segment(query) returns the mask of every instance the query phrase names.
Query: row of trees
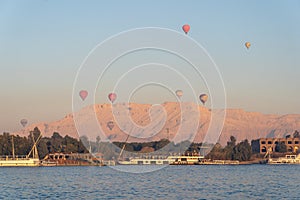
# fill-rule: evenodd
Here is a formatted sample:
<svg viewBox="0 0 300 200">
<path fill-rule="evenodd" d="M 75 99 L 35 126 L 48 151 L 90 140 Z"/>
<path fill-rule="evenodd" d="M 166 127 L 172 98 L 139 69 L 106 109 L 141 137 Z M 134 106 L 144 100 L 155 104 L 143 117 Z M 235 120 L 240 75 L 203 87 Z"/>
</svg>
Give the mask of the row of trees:
<svg viewBox="0 0 300 200">
<path fill-rule="evenodd" d="M 184 141 L 178 144 L 165 139 L 158 141 L 140 143 L 136 142 L 130 143 L 126 143 L 125 147 L 125 151 L 131 153 L 149 153 L 153 152 L 158 155 L 181 154 L 190 154 L 199 153 L 200 150 L 211 149 L 211 151 L 207 152 L 203 151 L 199 154 L 205 154 L 207 159 L 234 160 L 245 161 L 250 160 L 252 153 L 252 148 L 247 139 L 236 144 L 236 138 L 232 135 L 224 148 L 219 144 L 214 145 L 210 144 L 192 143 L 188 141 Z M 51 137 L 42 137 L 37 146 L 40 158 L 44 158 L 49 153 L 55 153 L 59 152 L 66 153 L 88 153 L 87 147 L 93 153 L 99 152 L 102 153 L 105 159 L 109 159 L 116 158 L 119 154 L 124 145 L 124 142 L 100 142 L 100 137 L 97 137 L 96 142 L 89 141 L 87 137 L 83 136 L 78 140 L 67 135 L 63 137 L 55 131 Z M 7 133 L 0 134 L 0 155 L 12 155 L 12 142 L 14 142 L 15 155 L 27 155 L 30 151 L 34 143 L 40 135 L 40 132 L 38 128 L 34 128 L 28 137 L 14 136 Z M 275 152 L 286 152 L 287 150 L 285 143 L 278 143 L 275 148 Z M 292 137 L 300 137 L 299 131 L 295 131 Z"/>
<path fill-rule="evenodd" d="M 42 137 L 38 143 L 37 148 L 38 148 L 39 158 L 43 158 L 49 153 L 61 152 L 66 153 L 86 153 L 88 152 L 84 145 L 78 140 L 67 135 L 63 137 L 58 133 L 54 131 L 52 137 Z M 38 128 L 34 128 L 30 133 L 28 137 L 22 137 L 18 135 L 17 136 L 11 135 L 8 133 L 3 133 L 0 137 L 0 155 L 12 155 L 13 148 L 11 143 L 14 143 L 14 147 L 15 155 L 27 155 L 30 151 L 34 144 L 34 140 L 36 142 L 40 134 L 40 130 Z"/>
<path fill-rule="evenodd" d="M 117 156 L 120 151 L 123 147 L 127 154 L 132 155 L 140 153 L 151 153 L 151 155 L 159 155 L 180 154 L 184 155 L 205 154 L 206 158 L 210 159 L 233 160 L 246 161 L 250 160 L 252 154 L 252 150 L 251 146 L 247 140 L 242 141 L 236 145 L 236 141 L 235 137 L 231 136 L 230 140 L 224 148 L 219 144 L 213 145 L 211 144 L 193 143 L 186 141 L 176 144 L 165 139 L 158 141 L 139 143 L 138 142 L 128 143 L 124 146 L 124 142 L 114 142 L 110 145 L 114 146 L 114 150 L 111 155 Z M 100 143 L 100 153 L 102 148 L 108 145 L 104 143 Z M 90 143 L 95 151 L 94 143 Z M 107 149 L 103 152 L 107 153 Z"/>
<path fill-rule="evenodd" d="M 107 142 L 100 142 L 99 137 L 95 143 L 90 141 L 84 136 L 78 140 L 67 135 L 63 137 L 55 131 L 51 137 L 42 137 L 37 145 L 39 156 L 40 158 L 44 158 L 47 154 L 60 152 L 65 153 L 88 153 L 87 146 L 93 153 L 97 152 L 101 152 L 106 160 L 107 159 L 116 158 L 119 154 L 125 142 L 115 142 L 111 143 Z M 153 152 L 158 155 L 162 154 L 167 155 L 171 153 L 182 154 L 187 154 L 191 155 L 195 153 L 199 153 L 202 143 L 190 143 L 189 141 L 185 141 L 178 144 L 175 144 L 166 139 L 163 139 L 159 141 L 140 143 L 136 142 L 132 143 L 127 143 L 125 146 L 125 151 L 131 153 L 149 153 Z M 212 159 L 224 159 L 245 161 L 250 159 L 252 152 L 249 142 L 245 140 L 237 144 L 235 138 L 231 136 L 230 140 L 224 148 L 219 144 L 215 145 L 206 157 Z M 33 146 L 34 142 L 38 139 L 40 132 L 38 128 L 35 128 L 28 137 L 14 136 L 7 133 L 0 134 L 0 155 L 12 155 L 12 142 L 14 142 L 15 155 L 27 155 Z M 212 145 L 205 145 L 211 149 Z"/>
</svg>

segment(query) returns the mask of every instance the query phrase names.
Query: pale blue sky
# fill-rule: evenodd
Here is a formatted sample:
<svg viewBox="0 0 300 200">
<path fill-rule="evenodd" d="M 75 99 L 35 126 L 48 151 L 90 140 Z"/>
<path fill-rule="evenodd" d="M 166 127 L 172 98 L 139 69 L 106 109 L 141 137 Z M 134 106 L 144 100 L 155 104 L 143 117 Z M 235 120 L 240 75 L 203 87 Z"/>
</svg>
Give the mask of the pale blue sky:
<svg viewBox="0 0 300 200">
<path fill-rule="evenodd" d="M 0 0 L 0 95 L 1 99 L 0 110 L 1 114 L 0 131 L 14 131 L 20 128 L 19 120 L 26 117 L 30 123 L 42 121 L 53 121 L 61 118 L 66 114 L 72 112 L 72 88 L 76 73 L 83 60 L 96 45 L 110 36 L 129 29 L 141 27 L 162 27 L 181 32 L 181 26 L 186 23 L 191 25 L 189 36 L 204 46 L 218 66 L 224 80 L 226 90 L 228 107 L 275 114 L 300 113 L 299 101 L 300 97 L 300 57 L 300 1 L 279 1 L 273 0 L 263 1 L 143 1 L 7 1 Z M 244 46 L 245 41 L 249 41 L 253 44 L 248 51 Z M 99 102 L 107 103 L 106 95 Z"/>
</svg>

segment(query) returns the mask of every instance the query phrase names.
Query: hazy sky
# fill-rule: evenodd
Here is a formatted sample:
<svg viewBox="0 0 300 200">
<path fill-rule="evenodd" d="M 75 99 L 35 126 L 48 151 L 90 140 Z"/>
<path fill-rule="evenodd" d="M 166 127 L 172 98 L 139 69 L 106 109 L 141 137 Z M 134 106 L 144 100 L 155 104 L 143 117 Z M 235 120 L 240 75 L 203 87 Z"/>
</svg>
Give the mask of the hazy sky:
<svg viewBox="0 0 300 200">
<path fill-rule="evenodd" d="M 232 108 L 240 108 L 251 111 L 280 114 L 296 113 L 300 114 L 300 90 L 300 1 L 279 1 L 273 0 L 263 1 L 143 1 L 7 1 L 0 0 L 0 95 L 1 99 L 0 110 L 1 114 L 0 131 L 14 131 L 21 128 L 19 120 L 26 117 L 30 123 L 57 120 L 72 112 L 72 88 L 78 68 L 90 51 L 98 44 L 107 38 L 122 31 L 142 27 L 160 27 L 180 31 L 183 24 L 188 23 L 192 27 L 188 35 L 202 45 L 209 53 L 218 66 L 225 84 L 227 99 L 227 107 Z M 244 45 L 245 41 L 250 41 L 252 45 L 248 51 Z M 97 102 L 108 103 L 106 95 Z"/>
</svg>

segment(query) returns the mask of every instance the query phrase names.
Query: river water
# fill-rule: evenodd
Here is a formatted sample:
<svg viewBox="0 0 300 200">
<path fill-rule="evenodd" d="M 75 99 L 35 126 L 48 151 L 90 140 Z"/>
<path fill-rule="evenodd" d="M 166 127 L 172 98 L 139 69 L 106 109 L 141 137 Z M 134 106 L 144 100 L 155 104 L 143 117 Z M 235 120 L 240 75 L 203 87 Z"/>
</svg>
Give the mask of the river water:
<svg viewBox="0 0 300 200">
<path fill-rule="evenodd" d="M 200 166 L 169 166 L 162 168 L 155 166 L 119 166 L 115 169 L 108 167 L 40 167 L 0 168 L 0 199 L 300 199 L 300 165 L 246 165 L 228 166 L 224 165 L 214 166 L 202 165 Z M 151 171 L 153 172 L 140 173 L 144 171 Z M 129 173 L 123 171 L 130 171 L 136 173 Z"/>
</svg>

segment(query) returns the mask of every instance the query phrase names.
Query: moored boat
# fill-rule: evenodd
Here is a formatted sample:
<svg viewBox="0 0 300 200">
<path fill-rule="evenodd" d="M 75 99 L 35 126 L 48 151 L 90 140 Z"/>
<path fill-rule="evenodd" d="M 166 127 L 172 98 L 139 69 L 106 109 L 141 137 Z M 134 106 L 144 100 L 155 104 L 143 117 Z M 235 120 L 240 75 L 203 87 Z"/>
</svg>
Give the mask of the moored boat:
<svg viewBox="0 0 300 200">
<path fill-rule="evenodd" d="M 39 166 L 40 162 L 39 158 L 30 158 L 25 156 L 23 157 L 15 156 L 17 157 L 11 157 L 5 156 L 7 157 L 1 157 L 0 160 L 0 167 L 30 167 Z"/>
<path fill-rule="evenodd" d="M 300 154 L 296 155 L 292 154 L 287 154 L 289 155 L 285 155 L 285 157 L 273 158 L 269 158 L 267 164 L 300 164 Z"/>
<path fill-rule="evenodd" d="M 40 139 L 42 135 L 40 134 L 36 141 L 35 140 L 31 151 L 25 156 L 19 156 L 14 154 L 14 150 L 13 135 L 12 138 L 12 148 L 13 152 L 11 156 L 4 156 L 0 157 L 0 167 L 35 167 L 40 166 L 40 161 L 38 155 L 37 144 Z M 29 156 L 33 155 L 32 156 L 32 157 Z"/>
<path fill-rule="evenodd" d="M 237 160 L 217 160 L 205 159 L 201 159 L 200 161 L 195 164 L 198 165 L 237 165 L 241 163 Z"/>
<path fill-rule="evenodd" d="M 118 164 L 125 165 L 168 165 L 174 162 L 178 156 L 152 156 L 154 157 L 139 158 L 141 157 L 128 158 L 123 160 L 119 160 L 118 163 Z"/>
<path fill-rule="evenodd" d="M 178 156 L 175 160 L 175 161 L 170 163 L 170 165 L 194 165 L 200 162 L 200 160 L 204 159 L 204 156 L 200 155 L 185 155 L 181 156 Z"/>
</svg>

